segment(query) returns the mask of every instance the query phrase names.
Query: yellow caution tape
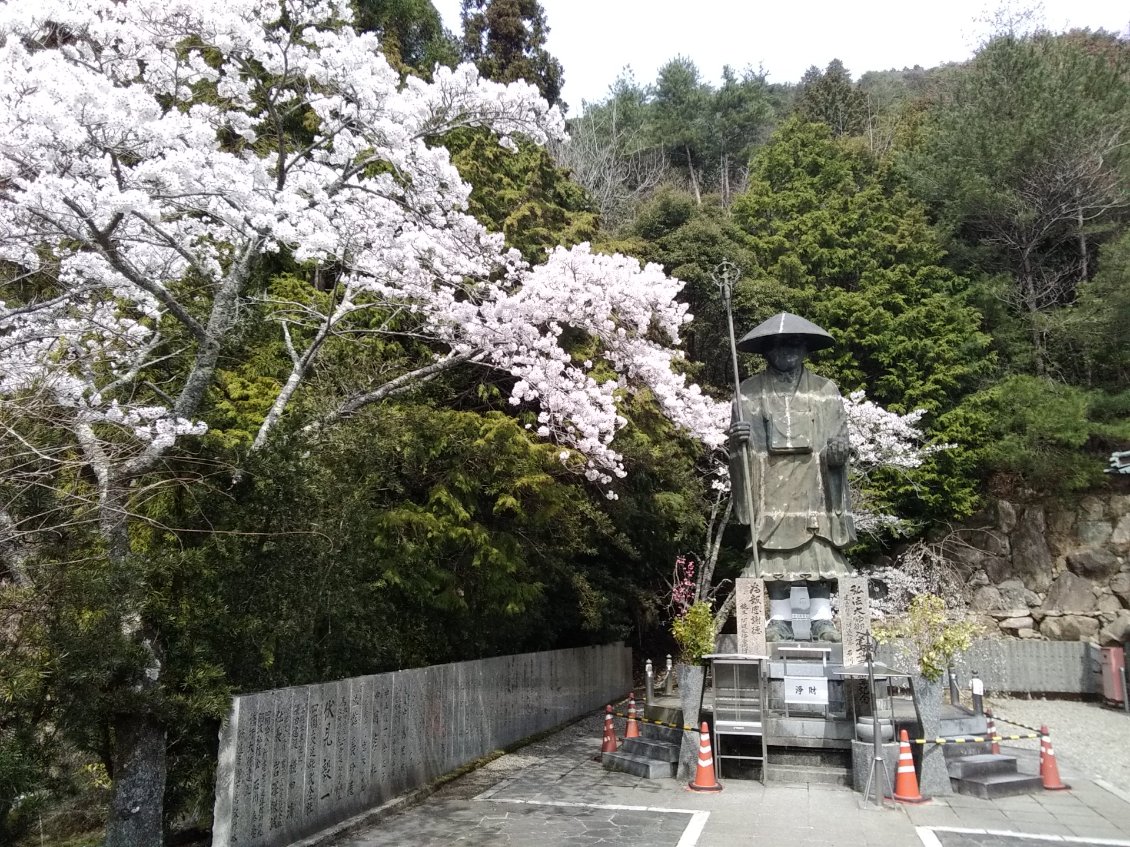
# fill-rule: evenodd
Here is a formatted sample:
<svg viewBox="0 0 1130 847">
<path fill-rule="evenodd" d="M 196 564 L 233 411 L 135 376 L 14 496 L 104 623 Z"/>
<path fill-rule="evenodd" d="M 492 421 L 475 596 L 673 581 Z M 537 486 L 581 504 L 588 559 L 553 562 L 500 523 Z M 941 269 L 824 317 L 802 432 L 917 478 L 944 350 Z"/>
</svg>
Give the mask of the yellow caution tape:
<svg viewBox="0 0 1130 847">
<path fill-rule="evenodd" d="M 1032 731 L 1038 734 L 1040 731 L 1040 727 L 1029 726 L 1025 724 L 1005 718 L 999 717 L 995 714 L 993 716 L 993 720 L 1008 724 L 1012 726 L 1018 726 Z"/>
<path fill-rule="evenodd" d="M 638 722 L 651 724 L 680 730 L 697 732 L 701 731 L 699 727 L 693 727 L 685 725 L 679 725 L 642 717 L 637 714 L 636 719 Z M 625 718 L 629 717 L 626 712 L 612 711 L 613 716 L 618 717 Z"/>
<path fill-rule="evenodd" d="M 999 734 L 992 736 L 981 736 L 946 738 L 936 738 L 932 739 L 920 738 L 912 739 L 912 743 L 919 744 L 934 744 L 987 743 L 1005 740 L 1026 740 L 1042 738 L 1038 732 L 1029 734 Z"/>
</svg>

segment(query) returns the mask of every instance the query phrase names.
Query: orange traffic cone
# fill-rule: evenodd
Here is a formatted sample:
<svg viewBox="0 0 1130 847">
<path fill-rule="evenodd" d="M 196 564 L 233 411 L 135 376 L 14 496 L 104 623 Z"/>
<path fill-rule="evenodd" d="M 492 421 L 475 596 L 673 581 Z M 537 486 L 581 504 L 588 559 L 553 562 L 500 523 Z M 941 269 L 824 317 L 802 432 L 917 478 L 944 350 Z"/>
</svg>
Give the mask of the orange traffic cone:
<svg viewBox="0 0 1130 847">
<path fill-rule="evenodd" d="M 1062 782 L 1060 778 L 1054 752 L 1047 725 L 1041 725 L 1040 734 L 1041 738 L 1040 773 L 1044 790 L 1064 790 L 1070 787 Z"/>
<path fill-rule="evenodd" d="M 897 801 L 905 803 L 923 803 L 927 799 L 920 795 L 907 731 L 903 728 L 900 732 L 900 747 L 896 779 L 894 789 L 893 798 Z"/>
<path fill-rule="evenodd" d="M 991 753 L 995 755 L 1000 754 L 1000 745 L 997 736 L 997 732 L 992 711 L 988 708 L 985 712 L 987 721 L 987 735 L 991 743 Z"/>
<path fill-rule="evenodd" d="M 601 753 L 617 752 L 618 744 L 613 725 L 613 716 L 612 705 L 606 707 Z"/>
<path fill-rule="evenodd" d="M 630 692 L 627 725 L 624 739 L 640 737 L 640 733 L 634 696 L 634 692 Z"/>
<path fill-rule="evenodd" d="M 700 743 L 696 773 L 694 780 L 688 784 L 688 789 L 697 792 L 716 792 L 721 791 L 722 787 L 716 779 L 708 726 L 706 722 L 702 722 L 700 729 Z"/>
</svg>

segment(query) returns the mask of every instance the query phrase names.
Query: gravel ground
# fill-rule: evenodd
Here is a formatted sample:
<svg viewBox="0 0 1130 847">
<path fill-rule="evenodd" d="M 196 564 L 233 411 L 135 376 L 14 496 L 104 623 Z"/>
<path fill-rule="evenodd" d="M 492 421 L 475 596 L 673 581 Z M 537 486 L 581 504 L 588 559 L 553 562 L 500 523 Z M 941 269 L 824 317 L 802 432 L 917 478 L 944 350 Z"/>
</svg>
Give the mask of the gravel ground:
<svg viewBox="0 0 1130 847">
<path fill-rule="evenodd" d="M 1044 724 L 1048 726 L 1055 754 L 1064 767 L 1092 778 L 1099 778 L 1130 794 L 1130 715 L 1095 703 L 1058 700 L 993 698 L 990 703 L 998 722 L 998 732 L 1009 732 L 1000 726 L 1001 717 L 1037 728 Z M 1038 749 L 1038 741 L 1027 741 L 1022 746 Z M 1027 730 L 1012 730 L 1019 733 Z"/>
</svg>

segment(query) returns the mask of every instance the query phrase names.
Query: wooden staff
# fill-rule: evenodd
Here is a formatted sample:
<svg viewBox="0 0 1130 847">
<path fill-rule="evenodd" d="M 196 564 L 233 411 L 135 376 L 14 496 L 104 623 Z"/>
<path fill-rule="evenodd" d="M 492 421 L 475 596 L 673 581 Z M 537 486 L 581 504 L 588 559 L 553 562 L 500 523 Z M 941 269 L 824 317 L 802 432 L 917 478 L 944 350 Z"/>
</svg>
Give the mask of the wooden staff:
<svg viewBox="0 0 1130 847">
<path fill-rule="evenodd" d="M 738 363 L 736 341 L 732 312 L 732 286 L 738 275 L 737 266 L 725 259 L 715 270 L 712 275 L 720 290 L 727 318 L 734 380 L 734 413 L 736 422 L 744 422 L 743 406 L 740 388 L 741 381 Z M 741 445 L 741 459 L 744 472 L 742 487 L 749 521 L 750 537 L 754 577 L 760 577 L 761 573 L 758 546 L 757 520 L 751 483 L 752 461 L 749 440 L 744 440 Z M 736 481 L 731 480 L 732 489 Z"/>
</svg>

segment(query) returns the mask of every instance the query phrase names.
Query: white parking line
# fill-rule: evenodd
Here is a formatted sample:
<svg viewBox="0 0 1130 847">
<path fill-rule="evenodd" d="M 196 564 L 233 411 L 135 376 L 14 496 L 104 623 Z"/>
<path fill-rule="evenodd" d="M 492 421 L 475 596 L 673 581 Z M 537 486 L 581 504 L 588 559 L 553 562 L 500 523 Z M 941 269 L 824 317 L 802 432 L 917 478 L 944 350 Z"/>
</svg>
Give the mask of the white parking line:
<svg viewBox="0 0 1130 847">
<path fill-rule="evenodd" d="M 710 814 L 708 811 L 618 804 L 600 804 L 564 801 L 535 800 L 512 798 L 499 798 L 491 796 L 497 792 L 497 787 L 474 798 L 477 801 L 486 801 L 500 803 L 508 803 L 548 807 L 571 808 L 585 808 L 614 811 L 632 811 L 691 815 L 690 819 L 675 847 L 696 847 Z"/>
<path fill-rule="evenodd" d="M 1103 845 L 1103 847 L 1130 847 L 1130 841 L 1119 839 L 1113 839 L 1079 836 L 1068 836 L 1018 832 L 1002 830 L 946 827 L 915 827 L 920 839 L 925 847 L 942 847 L 941 841 L 935 833 L 944 832 L 978 835 L 993 835 L 1069 844 Z"/>
</svg>

